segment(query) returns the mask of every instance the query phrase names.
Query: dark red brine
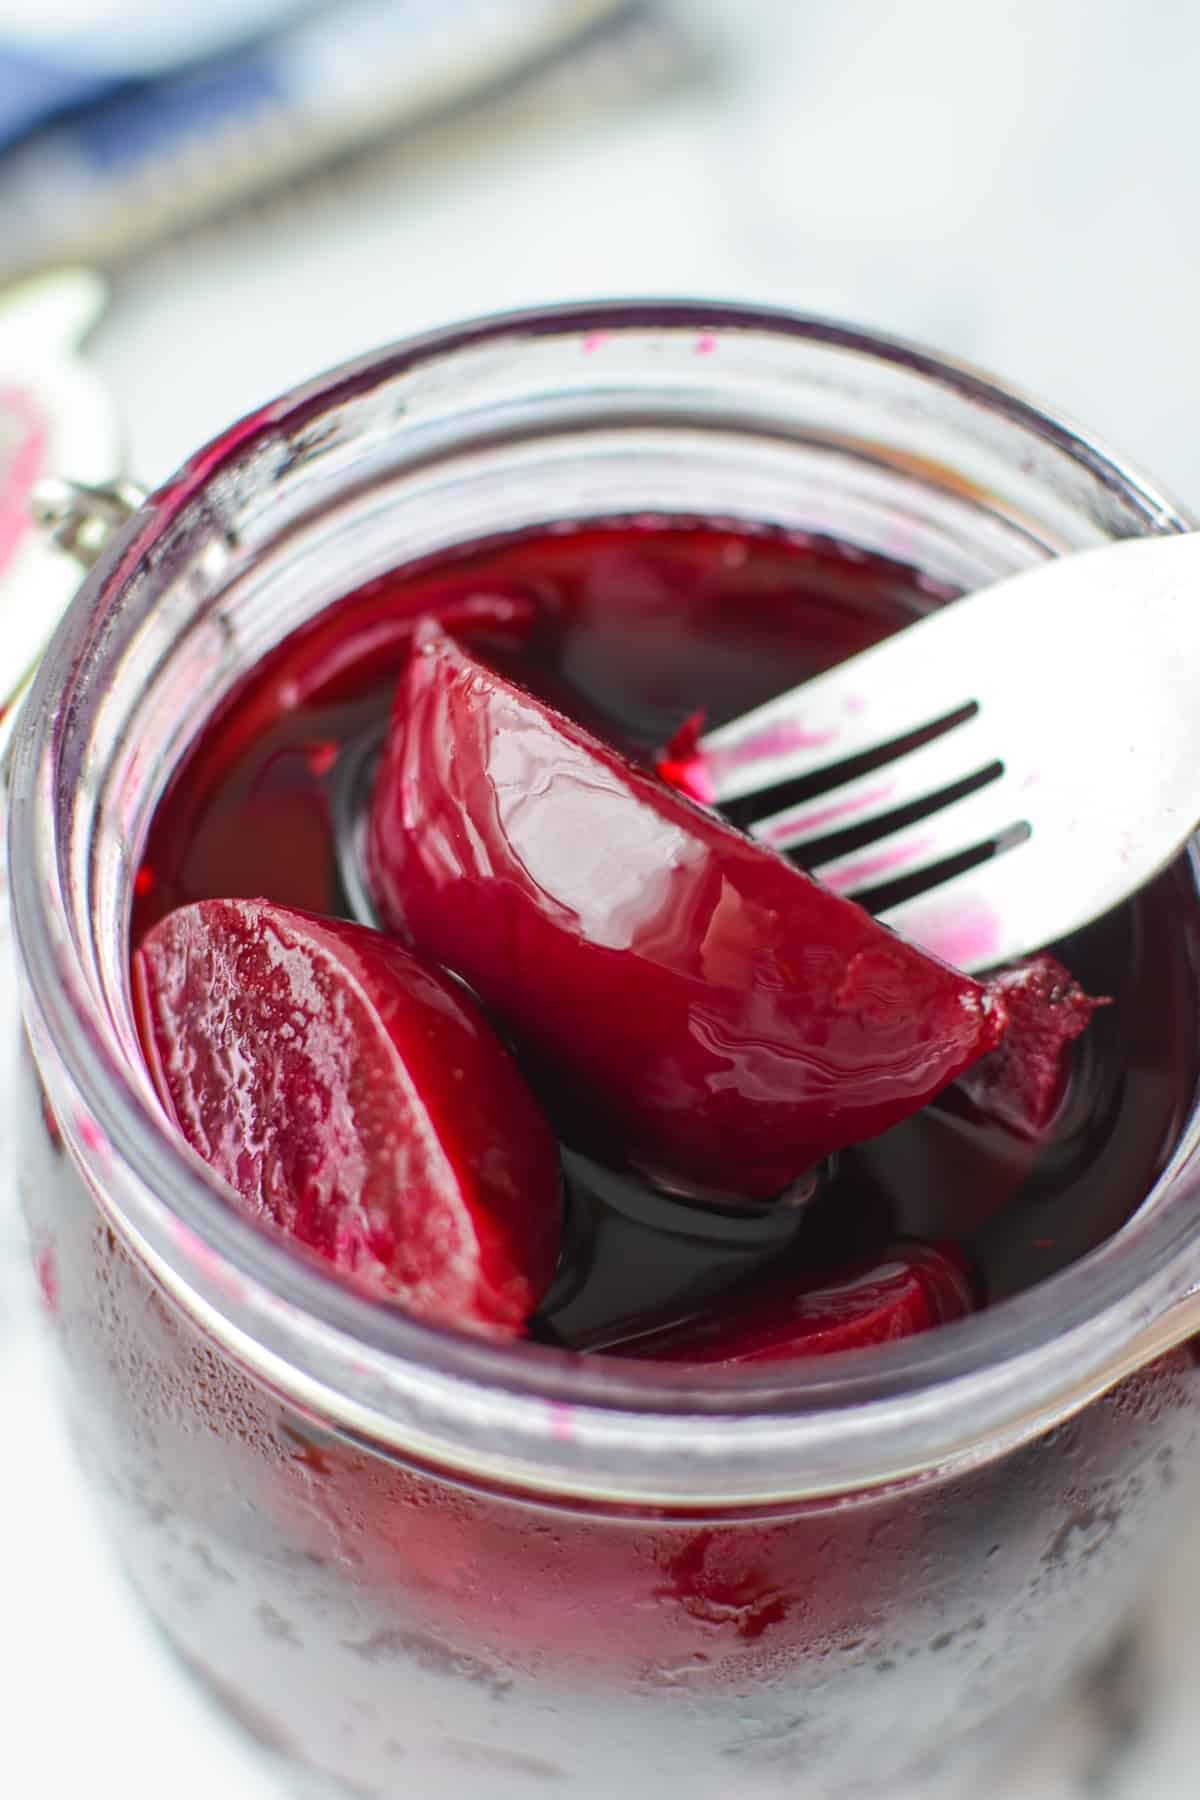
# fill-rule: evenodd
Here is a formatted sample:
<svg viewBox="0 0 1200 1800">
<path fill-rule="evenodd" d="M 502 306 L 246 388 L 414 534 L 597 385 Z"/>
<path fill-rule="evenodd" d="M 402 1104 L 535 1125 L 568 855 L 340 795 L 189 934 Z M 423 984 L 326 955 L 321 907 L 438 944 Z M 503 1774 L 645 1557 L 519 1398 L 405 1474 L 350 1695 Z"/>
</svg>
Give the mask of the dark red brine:
<svg viewBox="0 0 1200 1800">
<path fill-rule="evenodd" d="M 161 942 L 165 915 L 196 902 L 254 900 L 337 921 L 356 909 L 333 828 L 354 795 L 373 810 L 366 870 L 383 920 L 451 999 L 463 978 L 475 1078 L 493 1064 L 512 1085 L 512 1169 L 536 1172 L 540 1221 L 526 1252 L 504 1236 L 529 1210 L 471 1196 L 455 1216 L 500 1221 L 481 1264 L 502 1274 L 463 1320 L 576 1348 L 720 1364 L 865 1348 L 957 1319 L 1061 1268 L 1116 1230 L 1161 1169 L 1193 1093 L 1196 941 L 1180 866 L 1020 977 L 985 990 L 916 952 L 659 781 L 653 762 L 698 712 L 713 726 L 857 651 L 948 596 L 903 566 L 825 541 L 693 522 L 611 522 L 478 545 L 370 584 L 287 641 L 224 704 L 159 805 L 136 886 L 133 947 Z M 821 976 L 788 960 L 791 939 L 835 946 L 868 995 L 853 1023 L 822 1011 Z M 545 1292 L 559 1226 L 557 1179 L 547 1174 L 547 1117 L 559 1139 L 566 1206 L 556 1275 Z M 805 1029 L 825 1059 L 811 1095 L 786 1060 Z M 763 982 L 747 1009 L 718 994 L 721 972 L 736 964 Z M 416 1059 L 434 1095 L 438 1108 L 452 1084 Z M 670 871 L 658 905 L 646 902 L 659 868 Z M 354 1242 L 378 1289 L 380 1259 Z M 423 1315 L 453 1322 L 436 1298 Z M 1088 993 L 1112 999 L 1093 1016 Z"/>
</svg>

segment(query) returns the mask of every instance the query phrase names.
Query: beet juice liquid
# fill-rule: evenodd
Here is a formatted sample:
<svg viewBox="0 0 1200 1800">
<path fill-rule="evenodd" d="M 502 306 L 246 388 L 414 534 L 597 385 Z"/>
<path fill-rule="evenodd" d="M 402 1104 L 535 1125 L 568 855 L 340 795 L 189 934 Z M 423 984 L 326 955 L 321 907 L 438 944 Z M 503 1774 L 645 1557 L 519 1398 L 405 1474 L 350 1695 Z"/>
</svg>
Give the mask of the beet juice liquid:
<svg viewBox="0 0 1200 1800">
<path fill-rule="evenodd" d="M 697 708 L 712 727 L 854 653 L 948 596 L 906 568 L 834 543 L 691 523 L 617 521 L 478 546 L 370 584 L 269 656 L 221 711 L 176 778 L 155 819 L 137 884 L 134 941 L 173 907 L 208 897 L 262 897 L 315 912 L 351 917 L 358 888 L 334 828 L 361 799 L 416 619 L 433 614 L 490 660 L 623 749 L 649 759 Z M 1062 1267 L 1115 1231 L 1161 1169 L 1194 1088 L 1196 929 L 1188 902 L 1190 875 L 1180 864 L 1111 916 L 1056 949 L 1087 991 L 1112 997 L 1071 1052 L 1070 1079 L 1049 1130 L 1034 1139 L 986 1116 L 954 1085 L 912 1119 L 815 1171 L 816 1196 L 795 1219 L 736 1219 L 688 1206 L 564 1147 L 568 1218 L 558 1278 L 533 1324 L 534 1335 L 569 1348 L 631 1350 L 641 1336 L 687 1318 L 765 1269 L 797 1268 L 811 1281 L 880 1255 L 897 1239 L 950 1248 L 977 1304 L 997 1301 Z"/>
</svg>

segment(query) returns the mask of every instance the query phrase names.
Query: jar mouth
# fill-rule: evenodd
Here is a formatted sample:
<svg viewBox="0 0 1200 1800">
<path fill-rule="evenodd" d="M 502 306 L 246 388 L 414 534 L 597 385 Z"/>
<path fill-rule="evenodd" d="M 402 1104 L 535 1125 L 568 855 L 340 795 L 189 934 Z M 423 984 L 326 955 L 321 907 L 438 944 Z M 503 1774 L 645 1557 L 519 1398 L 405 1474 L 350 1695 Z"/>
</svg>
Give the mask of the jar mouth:
<svg viewBox="0 0 1200 1800">
<path fill-rule="evenodd" d="M 707 429 L 753 431 L 783 457 L 804 436 L 803 405 L 824 383 L 845 400 L 839 451 L 915 479 L 971 492 L 983 528 L 1051 548 L 1113 536 L 1188 530 L 1191 522 L 1161 494 L 1072 428 L 974 370 L 907 344 L 813 317 L 711 302 L 640 301 L 561 306 L 459 324 L 378 352 L 305 385 L 233 426 L 155 493 L 93 568 L 41 665 L 12 750 L 8 853 L 13 916 L 29 1036 L 65 1141 L 109 1220 L 192 1316 L 296 1405 L 369 1442 L 482 1479 L 578 1497 L 675 1505 L 759 1504 L 868 1487 L 990 1456 L 1044 1428 L 1183 1335 L 1166 1318 L 1200 1280 L 1200 1184 L 1189 1179 L 1200 1129 L 1193 1117 L 1157 1185 L 1123 1230 L 1064 1271 L 994 1308 L 899 1344 L 779 1367 L 709 1372 L 698 1389 L 694 1372 L 479 1340 L 421 1323 L 358 1295 L 229 1206 L 221 1185 L 173 1132 L 157 1108 L 105 960 L 104 943 L 124 942 L 147 797 L 134 795 L 139 752 L 119 693 L 135 664 L 149 681 L 172 633 L 191 631 L 190 704 L 173 724 L 175 761 L 212 701 L 204 681 L 228 678 L 228 618 L 196 594 L 233 592 L 268 543 L 297 542 L 340 494 L 371 495 L 403 438 L 405 480 L 483 442 L 517 444 L 538 419 L 561 435 L 589 427 L 591 449 L 610 456 L 633 416 L 647 432 L 667 402 Z M 911 422 L 906 446 L 852 433 L 882 405 Z M 948 414 L 982 470 L 954 471 L 935 454 Z M 635 346 L 653 396 L 640 411 L 622 347 Z M 88 825 L 92 804 L 102 809 L 110 840 L 101 856 Z M 1000 495 L 992 477 L 1011 470 L 1014 487 Z"/>
</svg>

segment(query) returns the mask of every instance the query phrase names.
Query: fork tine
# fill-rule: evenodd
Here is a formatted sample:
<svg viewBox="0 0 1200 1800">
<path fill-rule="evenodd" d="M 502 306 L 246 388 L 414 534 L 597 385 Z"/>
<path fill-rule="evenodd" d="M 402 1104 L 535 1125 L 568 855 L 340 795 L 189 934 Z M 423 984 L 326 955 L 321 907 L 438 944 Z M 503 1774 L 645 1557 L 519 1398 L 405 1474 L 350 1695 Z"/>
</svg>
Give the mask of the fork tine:
<svg viewBox="0 0 1200 1800">
<path fill-rule="evenodd" d="M 915 823 L 888 834 L 854 852 L 814 866 L 812 871 L 823 884 L 848 897 L 893 880 L 917 875 L 953 857 L 995 840 L 1013 828 L 1029 824 L 1019 795 L 1014 793 L 1010 782 L 1001 778 Z"/>
<path fill-rule="evenodd" d="M 783 809 L 753 822 L 748 828 L 751 836 L 780 850 L 795 849 L 832 833 L 873 823 L 902 807 L 933 796 L 961 780 L 1001 762 L 994 733 L 984 715 L 978 713 L 931 741 L 860 777 L 828 789 L 810 801 Z"/>
<path fill-rule="evenodd" d="M 1031 947 L 1046 941 L 1045 922 L 1039 907 L 1045 869 L 1037 851 L 1045 837 L 1038 834 L 1011 853 L 990 860 L 949 879 L 922 894 L 880 912 L 877 916 L 901 937 L 967 973 L 979 973 L 1027 954 Z M 1079 921 L 1065 917 L 1061 922 L 1064 929 Z"/>
<path fill-rule="evenodd" d="M 701 747 L 716 801 L 723 803 L 788 781 L 813 775 L 825 767 L 874 750 L 879 745 L 921 729 L 955 713 L 971 700 L 972 664 L 958 648 L 958 639 L 968 643 L 972 621 L 967 608 L 959 621 L 954 604 L 703 737 Z M 922 627 L 936 621 L 939 630 L 930 641 Z"/>
</svg>

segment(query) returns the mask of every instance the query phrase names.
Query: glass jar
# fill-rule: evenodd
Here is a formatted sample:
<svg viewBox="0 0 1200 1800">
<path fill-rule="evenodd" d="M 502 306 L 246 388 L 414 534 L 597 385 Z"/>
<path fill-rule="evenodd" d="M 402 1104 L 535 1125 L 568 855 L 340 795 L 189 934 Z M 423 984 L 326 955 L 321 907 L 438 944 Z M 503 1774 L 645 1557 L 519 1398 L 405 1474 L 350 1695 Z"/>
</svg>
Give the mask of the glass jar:
<svg viewBox="0 0 1200 1800">
<path fill-rule="evenodd" d="M 28 1047 L 21 1095 L 23 1200 L 55 1314 L 79 1452 L 133 1581 L 180 1654 L 287 1768 L 340 1794 L 516 1800 L 557 1786 L 582 1800 L 688 1792 L 691 1800 L 761 1799 L 952 1787 L 1104 1650 L 1200 1470 L 1199 1376 L 1187 1341 L 1200 1319 L 1200 1197 L 1192 1117 L 1157 1187 L 1118 1235 L 1051 1280 L 966 1322 L 867 1354 L 711 1377 L 475 1341 L 400 1317 L 348 1292 L 229 1208 L 209 1174 L 164 1125 L 141 1065 L 130 1007 L 127 952 L 132 883 L 153 808 L 214 707 L 271 646 L 347 592 L 403 563 L 500 530 L 634 512 L 773 522 L 885 553 L 958 590 L 1075 546 L 1186 527 L 1167 500 L 1069 428 L 963 367 L 829 323 L 740 307 L 650 303 L 562 308 L 462 325 L 369 357 L 265 407 L 198 455 L 110 543 L 45 657 L 12 752 L 9 863 Z"/>
</svg>

